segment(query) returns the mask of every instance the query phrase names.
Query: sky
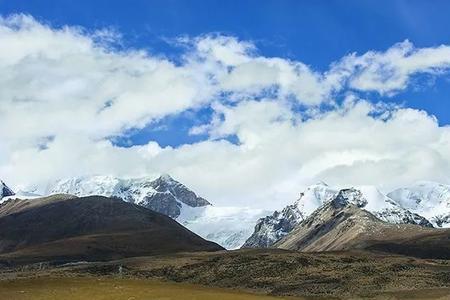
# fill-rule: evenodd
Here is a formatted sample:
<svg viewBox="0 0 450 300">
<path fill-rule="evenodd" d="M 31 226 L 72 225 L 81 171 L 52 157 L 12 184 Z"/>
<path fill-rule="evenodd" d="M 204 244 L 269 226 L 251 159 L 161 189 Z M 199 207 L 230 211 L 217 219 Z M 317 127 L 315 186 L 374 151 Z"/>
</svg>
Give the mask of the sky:
<svg viewBox="0 0 450 300">
<path fill-rule="evenodd" d="M 320 181 L 337 186 L 375 185 L 385 192 L 421 180 L 430 180 L 450 184 L 450 18 L 450 3 L 446 1 L 211 1 L 14 1 L 0 0 L 0 178 L 16 189 L 43 191 L 48 183 L 61 178 L 107 174 L 124 177 L 147 176 L 169 173 L 215 204 L 277 208 L 293 201 L 305 186 Z"/>
</svg>

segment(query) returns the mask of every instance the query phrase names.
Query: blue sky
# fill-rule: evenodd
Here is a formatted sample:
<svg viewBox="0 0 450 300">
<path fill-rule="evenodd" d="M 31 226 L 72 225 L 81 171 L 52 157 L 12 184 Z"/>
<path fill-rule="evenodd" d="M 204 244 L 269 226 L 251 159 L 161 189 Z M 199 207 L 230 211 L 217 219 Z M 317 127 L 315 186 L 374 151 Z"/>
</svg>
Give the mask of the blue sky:
<svg viewBox="0 0 450 300">
<path fill-rule="evenodd" d="M 14 186 L 44 186 L 48 180 L 82 175 L 105 174 L 136 176 L 168 173 L 212 199 L 226 203 L 230 199 L 247 203 L 294 198 L 301 187 L 319 180 L 341 186 L 369 184 L 384 188 L 393 188 L 420 180 L 450 182 L 450 2 L 441 0 L 429 1 L 352 1 L 194 1 L 92 1 L 0 0 L 0 66 L 6 75 L 0 77 L 0 176 Z"/>
<path fill-rule="evenodd" d="M 326 71 L 331 63 L 352 52 L 363 53 L 369 50 L 384 51 L 394 44 L 408 39 L 417 47 L 430 47 L 450 43 L 449 26 L 450 2 L 441 0 L 431 2 L 414 0 L 410 1 L 278 1 L 145 1 L 83 1 L 46 1 L 20 0 L 12 1 L 2 0 L 0 4 L 0 12 L 4 15 L 15 13 L 26 13 L 55 26 L 74 25 L 90 29 L 111 28 L 123 34 L 124 48 L 148 49 L 149 52 L 164 55 L 176 60 L 181 50 L 166 41 L 182 36 L 193 37 L 211 33 L 219 33 L 235 36 L 243 40 L 251 40 L 256 44 L 259 52 L 265 56 L 275 56 L 301 61 L 320 71 Z M 424 110 L 436 116 L 441 124 L 450 124 L 450 83 L 448 78 L 433 79 L 433 85 L 403 91 L 386 100 Z M 164 127 L 151 125 L 143 131 L 130 131 L 126 137 L 114 139 L 121 145 L 142 144 L 154 139 L 162 145 L 176 145 L 195 142 L 205 137 L 188 135 L 189 128 L 196 124 L 195 120 L 184 115 L 177 118 L 169 117 Z M 371 100 L 385 100 L 374 94 L 369 96 Z M 429 78 L 417 76 L 418 82 L 427 82 Z M 205 112 L 200 112 L 201 118 L 206 118 Z"/>
</svg>

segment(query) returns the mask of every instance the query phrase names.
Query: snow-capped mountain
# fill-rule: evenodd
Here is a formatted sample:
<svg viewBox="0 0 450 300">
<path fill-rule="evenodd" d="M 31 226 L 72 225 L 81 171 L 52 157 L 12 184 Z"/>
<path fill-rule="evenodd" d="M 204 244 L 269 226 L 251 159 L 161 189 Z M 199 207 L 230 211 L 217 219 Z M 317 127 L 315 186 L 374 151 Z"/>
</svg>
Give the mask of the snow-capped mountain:
<svg viewBox="0 0 450 300">
<path fill-rule="evenodd" d="M 450 236 L 450 229 L 445 230 L 409 224 L 394 224 L 383 221 L 366 210 L 351 202 L 349 195 L 354 192 L 350 189 L 343 189 L 330 201 L 325 203 L 299 224 L 287 235 L 272 246 L 276 248 L 292 250 L 298 250 L 306 252 L 337 251 L 363 249 L 397 253 L 424 258 L 448 258 L 450 250 L 448 240 Z"/>
<path fill-rule="evenodd" d="M 300 222 L 316 210 L 320 206 L 324 203 L 331 200 L 336 195 L 337 191 L 329 187 L 325 183 L 321 182 L 307 188 L 293 204 L 285 207 L 281 212 L 276 211 L 272 214 L 258 220 L 253 233 L 244 244 L 243 247 L 250 248 L 261 248 L 269 247 L 293 230 Z"/>
<path fill-rule="evenodd" d="M 4 182 L 0 180 L 0 200 L 7 197 L 15 195 L 14 194 L 14 193 Z"/>
<path fill-rule="evenodd" d="M 321 183 L 308 187 L 294 204 L 286 207 L 280 212 L 275 212 L 271 215 L 259 220 L 255 227 L 254 233 L 250 237 L 245 243 L 243 247 L 269 247 L 292 231 L 298 224 L 313 213 L 317 209 L 324 204 L 334 199 L 339 195 L 339 197 L 344 197 L 346 201 L 366 210 L 370 212 L 381 220 L 395 224 L 416 224 L 428 227 L 432 227 L 431 223 L 423 217 L 406 209 L 388 197 L 382 194 L 379 190 L 372 186 L 362 186 L 357 188 L 353 188 L 340 190 L 332 188 L 322 182 Z"/>
<path fill-rule="evenodd" d="M 134 203 L 162 213 L 171 217 L 192 231 L 204 238 L 215 242 L 228 249 L 240 248 L 247 238 L 251 235 L 254 225 L 258 219 L 267 214 L 265 210 L 236 207 L 214 207 L 206 200 L 198 196 L 191 190 L 168 175 L 163 175 L 156 179 L 146 177 L 142 178 L 124 179 L 111 176 L 103 176 L 83 177 L 61 180 L 48 187 L 46 194 L 72 194 L 77 196 L 98 195 L 119 197 L 125 201 Z"/>
<path fill-rule="evenodd" d="M 109 176 L 80 177 L 59 181 L 49 186 L 46 194 L 54 194 L 65 193 L 80 196 L 94 195 L 113 196 L 121 198 L 125 201 L 134 203 L 168 215 L 202 237 L 216 242 L 228 249 L 235 249 L 241 247 L 269 247 L 288 234 L 303 220 L 324 204 L 336 198 L 338 194 L 350 203 L 371 213 L 381 220 L 395 224 L 417 224 L 427 227 L 450 227 L 450 186 L 429 182 L 421 182 L 407 188 L 399 189 L 385 195 L 373 186 L 361 186 L 342 190 L 331 187 L 322 182 L 307 188 L 293 204 L 269 215 L 263 210 L 238 207 L 216 207 L 168 175 L 163 175 L 156 179 L 147 177 L 126 179 Z M 3 202 L 11 197 L 12 191 L 2 183 Z M 18 193 L 17 198 L 35 198 L 37 194 Z"/>
<path fill-rule="evenodd" d="M 125 201 L 137 204 L 169 216 L 175 219 L 180 216 L 183 207 L 194 208 L 198 208 L 210 205 L 208 201 L 198 196 L 192 191 L 182 184 L 172 178 L 168 175 L 163 175 L 153 180 L 147 177 L 141 178 L 125 179 L 109 176 L 80 177 L 58 181 L 53 185 L 48 187 L 46 194 L 59 194 L 64 193 L 79 196 L 98 195 L 121 198 Z"/>
<path fill-rule="evenodd" d="M 450 228 L 450 186 L 433 182 L 422 181 L 405 188 L 399 188 L 388 194 L 388 196 L 405 208 L 413 212 L 421 215 L 428 219 L 435 227 L 443 227 Z"/>
<path fill-rule="evenodd" d="M 415 224 L 427 227 L 433 227 L 431 223 L 426 218 L 407 209 L 379 191 L 375 186 L 361 186 L 360 187 L 341 190 L 341 195 L 351 203 L 371 213 L 383 221 L 394 224 Z"/>
</svg>

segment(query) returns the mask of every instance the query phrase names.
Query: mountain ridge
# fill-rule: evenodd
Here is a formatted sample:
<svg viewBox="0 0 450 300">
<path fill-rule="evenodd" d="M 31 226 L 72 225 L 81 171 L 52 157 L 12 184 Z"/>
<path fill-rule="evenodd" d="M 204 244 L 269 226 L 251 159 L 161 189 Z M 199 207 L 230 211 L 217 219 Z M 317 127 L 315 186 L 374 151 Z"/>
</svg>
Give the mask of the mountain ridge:
<svg viewBox="0 0 450 300">
<path fill-rule="evenodd" d="M 345 191 L 345 195 L 350 202 L 370 212 L 382 220 L 395 224 L 416 224 L 427 227 L 433 227 L 432 223 L 418 213 L 409 211 L 392 199 L 382 193 L 373 186 L 363 186 L 341 190 L 332 188 L 323 182 L 307 187 L 297 200 L 292 204 L 285 207 L 280 212 L 276 211 L 273 214 L 258 220 L 253 233 L 242 246 L 248 248 L 269 247 L 288 234 L 296 226 L 322 205 L 334 199 L 341 191 Z"/>
<path fill-rule="evenodd" d="M 450 237 L 450 229 L 438 229 L 411 224 L 394 224 L 383 221 L 368 211 L 351 202 L 345 194 L 348 190 L 342 190 L 332 201 L 325 203 L 306 219 L 301 222 L 287 235 L 275 243 L 272 247 L 288 250 L 293 250 L 311 252 L 336 251 L 367 250 L 403 254 L 425 258 L 450 259 L 450 245 L 448 241 Z"/>
<path fill-rule="evenodd" d="M 167 174 L 163 174 L 155 179 L 150 179 L 149 177 L 131 178 L 125 179 L 112 176 L 97 176 L 77 177 L 68 179 L 60 180 L 46 188 L 46 195 L 65 193 L 80 196 L 99 195 L 109 197 L 117 197 L 122 199 L 127 202 L 133 203 L 153 210 L 164 214 L 175 219 L 180 215 L 183 205 L 196 208 L 211 205 L 206 199 L 198 196 L 191 190 Z"/>
</svg>

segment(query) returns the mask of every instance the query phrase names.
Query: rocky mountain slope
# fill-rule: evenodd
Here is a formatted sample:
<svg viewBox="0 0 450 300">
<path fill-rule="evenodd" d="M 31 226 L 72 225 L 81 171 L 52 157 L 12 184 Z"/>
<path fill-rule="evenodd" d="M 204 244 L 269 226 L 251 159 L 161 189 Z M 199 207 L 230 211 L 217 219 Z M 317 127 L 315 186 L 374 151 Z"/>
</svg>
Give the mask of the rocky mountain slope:
<svg viewBox="0 0 450 300">
<path fill-rule="evenodd" d="M 14 193 L 4 182 L 0 180 L 0 200 L 7 197 L 15 195 L 14 194 Z"/>
<path fill-rule="evenodd" d="M 404 254 L 426 258 L 450 258 L 450 230 L 445 230 L 409 224 L 392 224 L 381 220 L 371 213 L 351 202 L 348 197 L 349 190 L 341 190 L 336 197 L 322 206 L 307 218 L 301 222 L 287 235 L 273 245 L 277 248 L 289 250 L 297 250 L 311 252 L 357 250 L 374 250 Z"/>
<path fill-rule="evenodd" d="M 254 232 L 242 247 L 248 248 L 269 247 L 292 231 L 293 228 L 310 215 L 318 208 L 322 205 L 334 199 L 340 192 L 321 182 L 321 183 L 308 187 L 294 204 L 286 207 L 280 212 L 276 212 L 259 220 L 256 225 Z M 428 227 L 432 227 L 431 223 L 423 217 L 404 208 L 390 198 L 384 195 L 373 186 L 360 186 L 362 187 L 341 190 L 341 195 L 348 201 L 353 204 L 370 212 L 380 219 L 387 222 L 395 224 L 416 224 Z"/>
<path fill-rule="evenodd" d="M 387 195 L 389 197 L 410 211 L 421 215 L 428 219 L 436 227 L 450 227 L 450 186 L 433 182 L 418 182 L 408 187 L 395 190 Z"/>
<path fill-rule="evenodd" d="M 242 246 L 245 248 L 265 248 L 269 247 L 293 230 L 296 225 L 309 215 L 316 209 L 325 202 L 330 201 L 336 193 L 335 189 L 329 188 L 325 183 L 321 183 L 308 187 L 304 192 L 300 194 L 300 198 L 296 200 L 294 204 L 286 206 L 281 212 L 276 211 L 272 214 L 258 220 L 253 233 Z"/>
<path fill-rule="evenodd" d="M 184 251 L 210 251 L 224 249 L 217 244 L 207 241 L 193 233 L 168 217 L 137 205 L 125 202 L 117 198 L 109 198 L 101 196 L 92 196 L 79 198 L 71 195 L 54 195 L 49 197 L 30 200 L 12 199 L 0 204 L 0 228 L 5 229 L 0 231 L 0 260 L 40 261 L 107 260 L 125 257 L 172 253 Z"/>
</svg>

